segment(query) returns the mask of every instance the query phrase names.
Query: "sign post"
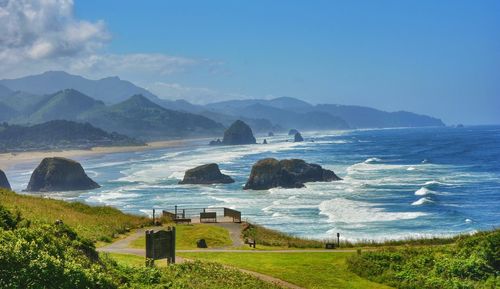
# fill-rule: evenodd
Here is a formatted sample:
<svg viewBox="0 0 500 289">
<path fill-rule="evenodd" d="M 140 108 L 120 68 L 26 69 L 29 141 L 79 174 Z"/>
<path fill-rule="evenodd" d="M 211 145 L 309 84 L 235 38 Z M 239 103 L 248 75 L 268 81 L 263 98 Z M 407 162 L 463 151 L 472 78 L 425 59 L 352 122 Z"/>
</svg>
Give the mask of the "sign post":
<svg viewBox="0 0 500 289">
<path fill-rule="evenodd" d="M 155 232 L 152 230 L 148 230 L 145 232 L 146 236 L 146 266 L 154 266 L 154 260 L 167 259 L 168 263 L 171 264 L 175 263 L 175 242 L 176 236 L 175 227 L 168 227 L 167 230 L 162 230 Z"/>
<path fill-rule="evenodd" d="M 340 248 L 340 233 L 337 233 L 337 247 Z"/>
</svg>

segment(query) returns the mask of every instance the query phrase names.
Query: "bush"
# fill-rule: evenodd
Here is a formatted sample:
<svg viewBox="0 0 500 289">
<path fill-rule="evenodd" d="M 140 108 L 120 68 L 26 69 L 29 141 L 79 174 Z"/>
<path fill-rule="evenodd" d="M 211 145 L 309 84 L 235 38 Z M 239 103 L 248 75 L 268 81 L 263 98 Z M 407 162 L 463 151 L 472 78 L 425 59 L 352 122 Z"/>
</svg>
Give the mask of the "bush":
<svg viewBox="0 0 500 289">
<path fill-rule="evenodd" d="M 497 288 L 500 284 L 499 280 L 500 260 L 500 229 L 490 232 L 485 232 L 470 236 L 460 236 L 455 244 L 450 245 L 419 248 L 413 247 L 383 249 L 378 251 L 367 252 L 350 257 L 347 262 L 350 270 L 361 276 L 376 282 L 384 283 L 399 288 L 488 288 Z"/>
</svg>

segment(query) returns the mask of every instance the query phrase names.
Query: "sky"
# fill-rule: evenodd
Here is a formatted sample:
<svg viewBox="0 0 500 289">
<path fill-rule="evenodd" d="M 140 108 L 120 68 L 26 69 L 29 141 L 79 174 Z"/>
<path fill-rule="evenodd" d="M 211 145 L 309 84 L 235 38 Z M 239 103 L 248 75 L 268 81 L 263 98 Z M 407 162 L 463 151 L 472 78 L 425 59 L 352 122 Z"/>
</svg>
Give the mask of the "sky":
<svg viewBox="0 0 500 289">
<path fill-rule="evenodd" d="M 63 70 L 95 79 L 110 76 L 118 76 L 148 89 L 163 98 L 183 99 L 200 104 L 229 99 L 295 97 L 313 103 L 332 103 L 362 105 L 390 111 L 405 110 L 439 117 L 448 124 L 500 124 L 500 1 L 490 0 L 414 0 L 342 1 L 244 0 L 150 0 L 146 1 L 114 0 L 0 0 L 0 78 L 11 78 L 52 70 Z"/>
</svg>

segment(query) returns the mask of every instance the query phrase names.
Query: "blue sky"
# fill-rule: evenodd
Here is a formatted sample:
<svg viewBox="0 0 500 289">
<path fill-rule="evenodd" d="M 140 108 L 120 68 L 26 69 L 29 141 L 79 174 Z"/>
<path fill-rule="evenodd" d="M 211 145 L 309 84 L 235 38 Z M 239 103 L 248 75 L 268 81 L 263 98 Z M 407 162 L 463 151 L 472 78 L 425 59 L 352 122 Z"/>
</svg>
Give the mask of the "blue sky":
<svg viewBox="0 0 500 289">
<path fill-rule="evenodd" d="M 93 53 L 92 69 L 81 58 L 67 69 L 94 78 L 110 75 L 117 75 L 150 89 L 162 97 L 181 98 L 200 103 L 233 98 L 268 98 L 282 96 L 290 96 L 316 103 L 332 103 L 366 105 L 390 111 L 407 110 L 439 117 L 449 124 L 457 123 L 476 124 L 500 123 L 500 69 L 500 1 L 396 1 L 239 1 L 235 0 L 193 1 L 185 0 L 171 1 L 75 0 L 73 19 L 87 22 L 103 31 L 88 37 L 97 45 L 84 47 L 85 53 Z"/>
</svg>

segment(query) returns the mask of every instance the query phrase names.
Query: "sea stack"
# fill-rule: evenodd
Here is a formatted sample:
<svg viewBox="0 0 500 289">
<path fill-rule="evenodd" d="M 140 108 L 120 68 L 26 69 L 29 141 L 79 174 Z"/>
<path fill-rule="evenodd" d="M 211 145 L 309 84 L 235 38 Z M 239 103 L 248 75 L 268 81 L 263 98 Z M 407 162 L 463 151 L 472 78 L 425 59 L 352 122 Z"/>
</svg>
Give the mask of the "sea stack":
<svg viewBox="0 0 500 289">
<path fill-rule="evenodd" d="M 77 162 L 69 159 L 58 157 L 44 158 L 32 174 L 26 191 L 40 192 L 61 191 L 87 190 L 92 189 L 99 188 L 99 185 L 87 176 L 81 165 Z"/>
<path fill-rule="evenodd" d="M 299 132 L 297 129 L 290 129 L 288 135 L 294 135 Z"/>
<path fill-rule="evenodd" d="M 303 160 L 295 159 L 278 160 L 273 158 L 268 158 L 257 161 L 257 163 L 253 165 L 250 176 L 243 189 L 264 190 L 276 187 L 291 188 L 299 188 L 304 187 L 304 183 L 309 182 L 327 182 L 341 180 L 332 170 L 323 169 L 320 165 L 307 163 Z"/>
<path fill-rule="evenodd" d="M 178 183 L 181 184 L 215 184 L 220 183 L 225 184 L 232 183 L 235 181 L 229 176 L 221 173 L 219 168 L 217 164 L 212 163 L 210 164 L 202 165 L 186 171 L 183 180 Z"/>
<path fill-rule="evenodd" d="M 224 136 L 222 142 L 223 145 L 237 145 L 252 144 L 256 144 L 256 140 L 250 127 L 244 122 L 240 120 L 236 120 L 224 133 Z"/>
<path fill-rule="evenodd" d="M 294 136 L 294 142 L 303 142 L 304 140 L 301 134 L 299 133 L 301 132 L 297 132 Z"/>
<path fill-rule="evenodd" d="M 11 187 L 9 182 L 5 174 L 1 169 L 0 172 L 0 188 L 11 190 Z"/>
</svg>

